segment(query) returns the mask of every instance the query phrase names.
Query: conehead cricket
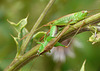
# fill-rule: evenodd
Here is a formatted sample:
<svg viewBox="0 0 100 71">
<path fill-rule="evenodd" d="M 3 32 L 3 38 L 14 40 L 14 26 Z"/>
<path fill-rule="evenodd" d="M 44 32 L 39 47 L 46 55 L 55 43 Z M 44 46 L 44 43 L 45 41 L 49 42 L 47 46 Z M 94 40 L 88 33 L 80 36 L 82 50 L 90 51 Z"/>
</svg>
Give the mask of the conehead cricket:
<svg viewBox="0 0 100 71">
<path fill-rule="evenodd" d="M 55 36 L 57 33 L 57 29 L 58 27 L 58 31 L 61 30 L 63 27 L 62 28 L 60 27 L 60 28 L 59 30 L 59 26 L 64 26 L 71 25 L 72 25 L 86 18 L 86 17 L 89 12 L 90 11 L 82 11 L 74 13 L 73 13 L 66 16 L 64 16 L 53 21 L 52 21 L 45 25 L 46 26 L 50 26 L 50 35 L 48 36 L 52 37 L 56 37 Z M 77 32 L 76 32 L 74 36 L 76 35 L 82 26 L 85 22 L 80 26 L 80 27 Z M 71 40 L 68 45 L 67 48 L 69 46 L 72 40 Z M 43 38 L 43 37 L 42 36 L 42 38 Z M 72 39 L 73 39 L 73 38 L 72 37 Z M 41 40 L 41 39 L 40 38 L 40 40 Z M 42 43 L 42 45 L 43 45 L 43 44 Z M 41 50 L 41 47 L 40 48 Z M 58 33 L 59 33 L 59 32 L 58 32 Z"/>
<path fill-rule="evenodd" d="M 50 22 L 46 25 L 44 26 L 50 26 L 50 33 L 49 37 L 53 38 L 53 36 L 54 38 L 57 33 L 57 28 L 60 26 L 66 26 L 72 24 L 74 24 L 83 19 L 87 16 L 88 12 L 89 11 L 81 11 L 79 12 L 73 13 L 62 17 Z M 44 51 L 44 47 L 46 46 L 44 46 L 47 41 L 44 40 L 44 45 L 43 43 L 39 43 L 41 44 L 41 47 L 38 49 L 43 49 Z M 51 40 L 50 38 L 49 42 Z M 41 53 L 41 51 L 38 52 Z M 43 36 L 42 38 L 44 38 Z M 47 36 L 47 38 L 48 38 L 48 37 Z M 46 43 L 46 45 L 47 45 L 47 44 Z M 58 44 L 58 46 L 59 46 L 59 45 Z"/>
<path fill-rule="evenodd" d="M 58 30 L 58 31 L 62 29 L 64 27 L 58 27 L 61 26 L 72 25 L 78 22 L 79 21 L 83 20 L 87 15 L 88 13 L 88 11 L 82 11 L 74 13 L 67 15 L 66 15 L 57 19 L 50 22 L 43 26 L 50 26 L 50 36 L 54 36 L 57 32 L 57 28 Z M 44 36 L 40 39 L 41 41 L 44 37 Z M 47 33 L 48 35 L 48 32 Z"/>
<path fill-rule="evenodd" d="M 48 34 L 50 31 L 50 36 L 54 36 L 57 32 L 58 31 L 62 30 L 63 28 L 63 26 L 76 24 L 78 22 L 86 18 L 88 14 L 89 13 L 95 10 L 88 11 L 86 10 L 84 11 L 82 11 L 70 14 L 63 16 L 50 22 L 45 25 L 42 26 L 50 26 L 50 30 L 46 33 Z M 41 41 L 44 37 L 44 36 L 39 40 Z M 94 9 L 96 10 L 100 10 L 100 9 Z M 71 22 L 70 23 L 70 21 L 71 21 Z M 68 24 L 68 22 L 69 22 L 69 23 Z M 40 29 L 40 28 L 39 27 L 39 29 Z"/>
<path fill-rule="evenodd" d="M 48 35 L 48 33 L 50 34 L 49 37 L 53 38 L 53 37 L 56 37 L 56 34 L 59 33 L 59 32 L 56 31 L 61 31 L 63 29 L 63 27 L 68 25 L 73 25 L 73 24 L 76 24 L 78 22 L 84 19 L 84 20 L 90 11 L 80 11 L 80 12 L 72 13 L 72 14 L 69 14 L 62 17 L 61 17 L 48 23 L 45 25 L 42 26 L 43 27 L 43 26 L 50 26 L 50 30 L 47 32 Z M 40 48 L 45 47 L 47 45 L 46 42 L 47 40 L 44 40 L 45 43 L 46 45 L 44 45 L 44 43 L 42 44 L 42 43 L 40 43 L 42 46 Z M 40 42 L 44 38 L 44 36 L 40 39 Z M 39 28 L 39 29 L 41 29 Z M 61 27 L 62 26 L 62 27 Z M 50 32 L 50 33 L 49 32 Z M 26 36 L 25 36 L 26 37 Z M 51 40 L 51 39 L 50 39 Z M 40 51 L 41 52 L 41 51 Z"/>
<path fill-rule="evenodd" d="M 85 18 L 90 11 L 81 11 L 79 12 L 78 12 L 66 15 L 52 21 L 42 26 L 36 30 L 36 31 L 45 26 L 50 26 L 51 30 L 48 31 L 47 34 L 50 32 L 52 33 L 53 32 L 56 30 L 57 30 L 57 27 L 60 26 L 64 26 L 70 24 L 74 24 L 81 20 Z M 25 36 L 21 39 L 19 40 L 21 40 L 28 36 L 27 34 L 26 36 Z M 44 38 L 42 37 L 40 40 L 42 40 Z M 56 29 L 54 31 L 51 29 Z M 67 22 L 72 21 L 69 23 Z M 55 26 L 55 27 L 54 28 L 54 26 Z M 53 33 L 53 34 L 54 34 L 55 33 Z"/>
</svg>

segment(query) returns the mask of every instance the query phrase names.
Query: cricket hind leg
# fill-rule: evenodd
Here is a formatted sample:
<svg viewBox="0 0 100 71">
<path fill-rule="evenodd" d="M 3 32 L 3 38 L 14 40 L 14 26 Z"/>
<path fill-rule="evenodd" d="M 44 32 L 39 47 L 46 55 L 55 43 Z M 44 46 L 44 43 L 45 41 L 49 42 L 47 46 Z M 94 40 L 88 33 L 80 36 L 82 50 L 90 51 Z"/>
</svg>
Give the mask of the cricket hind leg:
<svg viewBox="0 0 100 71">
<path fill-rule="evenodd" d="M 50 35 L 50 37 L 55 37 L 56 34 L 57 34 L 57 26 L 50 26 L 50 30 L 46 33 L 47 36 L 49 34 Z M 40 39 L 40 41 L 44 39 L 44 36 Z M 50 34 L 49 33 L 50 33 Z"/>
<path fill-rule="evenodd" d="M 81 28 L 85 23 L 83 20 L 83 23 L 76 32 L 68 44 L 67 47 L 69 47 L 72 42 L 74 38 L 80 30 Z"/>
<path fill-rule="evenodd" d="M 58 30 L 57 26 L 52 26 L 50 29 L 50 36 L 52 37 L 56 37 L 57 32 Z"/>
<path fill-rule="evenodd" d="M 66 48 L 68 47 L 58 42 L 53 46 L 56 47 L 61 46 Z"/>
<path fill-rule="evenodd" d="M 67 46 L 66 46 L 58 42 L 53 46 L 57 46 L 55 47 L 60 46 L 67 48 L 69 47 Z M 69 26 L 70 28 L 70 24 L 68 25 L 66 24 L 65 26 Z M 72 20 L 67 23 L 69 23 L 72 21 L 74 20 Z"/>
<path fill-rule="evenodd" d="M 41 41 L 45 38 L 43 37 L 45 36 L 41 37 L 39 41 Z M 48 35 L 50 31 L 50 30 L 45 34 Z"/>
</svg>

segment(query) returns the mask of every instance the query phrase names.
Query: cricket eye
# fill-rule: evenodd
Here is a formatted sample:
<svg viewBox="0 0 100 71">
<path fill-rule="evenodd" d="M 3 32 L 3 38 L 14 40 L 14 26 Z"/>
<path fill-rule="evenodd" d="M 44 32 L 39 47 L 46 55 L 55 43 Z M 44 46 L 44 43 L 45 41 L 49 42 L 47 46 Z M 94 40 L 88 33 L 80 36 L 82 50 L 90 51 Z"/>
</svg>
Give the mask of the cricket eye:
<svg viewBox="0 0 100 71">
<path fill-rule="evenodd" d="M 84 11 L 81 12 L 84 13 Z"/>
</svg>

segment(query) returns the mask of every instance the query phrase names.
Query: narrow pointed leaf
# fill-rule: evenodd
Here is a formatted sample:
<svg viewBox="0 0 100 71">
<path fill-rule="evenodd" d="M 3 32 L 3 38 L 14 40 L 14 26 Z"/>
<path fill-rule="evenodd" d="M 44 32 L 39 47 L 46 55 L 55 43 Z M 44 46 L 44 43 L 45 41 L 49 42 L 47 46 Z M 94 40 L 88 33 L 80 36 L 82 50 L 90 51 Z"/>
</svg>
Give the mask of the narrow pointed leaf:
<svg viewBox="0 0 100 71">
<path fill-rule="evenodd" d="M 14 35 L 11 35 L 16 43 L 17 47 L 18 45 L 18 41 L 19 39 L 18 38 L 13 36 Z"/>
<path fill-rule="evenodd" d="M 83 63 L 82 67 L 81 67 L 80 71 L 85 71 L 85 67 L 86 59 Z"/>
<path fill-rule="evenodd" d="M 18 32 L 20 32 L 22 29 L 23 28 L 27 25 L 27 18 L 22 19 L 20 22 L 17 23 L 17 24 L 8 20 L 9 23 L 14 26 L 15 30 Z"/>
</svg>

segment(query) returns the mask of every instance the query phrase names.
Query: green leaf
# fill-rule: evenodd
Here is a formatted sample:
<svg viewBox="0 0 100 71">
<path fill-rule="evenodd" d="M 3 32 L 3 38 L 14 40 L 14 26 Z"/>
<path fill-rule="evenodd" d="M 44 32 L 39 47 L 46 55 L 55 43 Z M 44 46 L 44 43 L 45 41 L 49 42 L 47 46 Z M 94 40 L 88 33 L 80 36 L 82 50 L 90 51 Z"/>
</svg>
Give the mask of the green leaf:
<svg viewBox="0 0 100 71">
<path fill-rule="evenodd" d="M 27 18 L 24 18 L 26 19 L 22 19 L 16 26 L 16 29 L 20 32 L 22 28 L 24 28 L 27 24 Z"/>
<path fill-rule="evenodd" d="M 27 25 L 27 17 L 23 19 L 19 22 L 17 24 L 8 20 L 9 23 L 14 26 L 15 30 L 18 32 L 20 32 L 22 29 L 23 28 Z"/>
<path fill-rule="evenodd" d="M 100 25 L 100 21 L 99 23 L 96 25 Z"/>
<path fill-rule="evenodd" d="M 19 40 L 25 36 L 25 35 L 29 33 L 27 29 L 25 27 L 27 24 L 27 18 L 22 19 L 19 23 L 16 24 L 10 21 L 8 21 L 12 26 L 13 24 L 13 26 L 18 33 L 18 36 L 16 37 L 11 36 L 14 38 L 14 39 L 16 43 L 17 47 L 17 56 L 19 54 L 21 49 L 20 48 L 22 45 L 24 40 L 25 42 L 25 39 L 21 40 Z M 28 49 L 29 47 L 32 48 L 32 45 L 33 41 L 30 41 L 27 47 Z"/>
<path fill-rule="evenodd" d="M 98 30 L 96 29 L 98 28 L 92 25 L 87 26 L 93 31 L 90 32 L 95 33 L 97 33 Z"/>
<path fill-rule="evenodd" d="M 11 35 L 16 43 L 17 47 L 18 45 L 18 41 L 19 39 L 18 38 L 13 36 L 14 35 Z"/>
<path fill-rule="evenodd" d="M 27 52 L 32 48 L 33 40 L 34 39 L 31 39 L 27 47 L 25 52 Z"/>
<path fill-rule="evenodd" d="M 21 39 L 22 38 L 29 33 L 27 29 L 25 28 L 23 28 L 18 34 L 18 38 Z M 23 38 L 23 40 L 24 40 L 24 39 Z"/>
<path fill-rule="evenodd" d="M 86 59 L 83 63 L 82 67 L 81 67 L 80 71 L 85 71 L 85 67 Z"/>
<path fill-rule="evenodd" d="M 94 33 L 93 34 L 93 35 L 89 37 L 89 41 L 93 43 L 91 44 L 94 44 L 98 42 L 100 42 L 100 33 L 99 31 L 96 35 L 96 37 Z"/>
<path fill-rule="evenodd" d="M 11 35 L 16 43 L 17 47 L 17 54 L 19 52 L 20 42 L 18 37 L 15 37 Z"/>
<path fill-rule="evenodd" d="M 21 40 L 19 40 L 29 33 L 27 29 L 25 28 L 23 28 L 18 34 L 18 38 L 19 38 L 18 42 L 18 46 L 17 49 L 18 47 L 18 52 L 20 52 L 20 48 L 26 39 L 27 38 L 25 38 Z M 28 47 L 32 48 L 31 43 L 32 45 L 33 41 L 28 42 L 31 44 L 28 44 L 27 48 L 30 48 Z M 27 50 L 28 52 L 28 49 Z"/>
<path fill-rule="evenodd" d="M 8 22 L 12 25 L 16 26 L 16 23 L 12 22 L 7 19 Z"/>
</svg>

